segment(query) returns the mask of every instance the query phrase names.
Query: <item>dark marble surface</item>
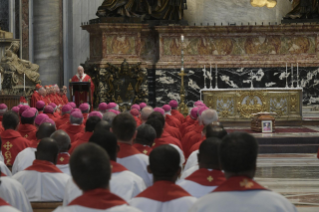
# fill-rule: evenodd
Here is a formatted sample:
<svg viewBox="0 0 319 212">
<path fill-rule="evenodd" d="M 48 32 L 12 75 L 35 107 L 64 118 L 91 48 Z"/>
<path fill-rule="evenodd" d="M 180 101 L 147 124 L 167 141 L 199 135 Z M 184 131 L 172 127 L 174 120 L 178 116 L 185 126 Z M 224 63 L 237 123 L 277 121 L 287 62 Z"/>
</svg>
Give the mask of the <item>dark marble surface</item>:
<svg viewBox="0 0 319 212">
<path fill-rule="evenodd" d="M 276 68 L 224 68 L 218 69 L 218 88 L 251 88 L 251 75 L 253 75 L 253 84 L 254 88 L 267 88 L 274 87 L 285 88 L 286 84 L 286 67 L 280 67 Z M 160 106 L 166 103 L 172 99 L 180 100 L 180 86 L 181 82 L 179 74 L 180 70 L 174 69 L 166 69 L 160 70 L 159 68 L 156 72 L 156 105 Z M 319 68 L 299 67 L 299 84 L 303 89 L 303 104 L 308 105 L 319 104 Z M 187 69 L 185 71 L 188 75 L 185 79 L 186 90 L 187 94 L 186 98 L 188 106 L 192 106 L 192 103 L 200 98 L 200 89 L 204 88 L 204 78 L 202 69 Z M 291 76 L 291 65 L 288 63 L 287 79 L 288 87 L 291 87 L 291 81 L 297 88 L 297 71 L 296 64 L 294 64 L 293 73 L 293 80 Z M 214 66 L 212 72 L 213 78 L 212 87 L 215 88 L 215 70 Z M 209 79 L 206 79 L 207 87 L 210 87 Z M 206 67 L 208 74 L 210 74 L 209 67 Z"/>
<path fill-rule="evenodd" d="M 0 24 L 1 30 L 8 31 L 9 31 L 9 1 L 7 0 L 0 0 Z"/>
</svg>

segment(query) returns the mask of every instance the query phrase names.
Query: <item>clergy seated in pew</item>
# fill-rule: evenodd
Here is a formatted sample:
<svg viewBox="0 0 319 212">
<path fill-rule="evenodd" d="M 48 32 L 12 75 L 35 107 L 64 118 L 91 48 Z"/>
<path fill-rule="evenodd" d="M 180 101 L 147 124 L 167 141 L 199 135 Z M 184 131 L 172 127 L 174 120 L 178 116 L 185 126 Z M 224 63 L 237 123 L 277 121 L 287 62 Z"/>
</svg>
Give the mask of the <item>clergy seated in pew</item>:
<svg viewBox="0 0 319 212">
<path fill-rule="evenodd" d="M 133 141 L 136 134 L 136 123 L 134 119 L 130 114 L 123 113 L 118 115 L 114 118 L 112 124 L 112 131 L 115 135 L 117 137 L 117 141 L 120 149 L 117 155 L 117 162 L 143 179 L 147 187 L 152 185 L 152 177 L 147 171 L 147 166 L 149 162 L 148 160 L 148 156 L 144 154 L 139 152 L 133 145 Z"/>
<path fill-rule="evenodd" d="M 59 150 L 59 146 L 55 140 L 51 138 L 43 138 L 39 143 L 37 147 L 37 151 L 35 152 L 36 158 L 31 166 L 22 171 L 15 174 L 12 178 L 20 182 L 25 189 L 27 194 L 30 201 L 35 202 L 62 201 L 64 196 L 64 190 L 67 182 L 70 177 L 69 175 L 65 174 L 58 168 L 56 166 Z"/>
<path fill-rule="evenodd" d="M 7 111 L 3 116 L 2 124 L 5 130 L 0 136 L 3 143 L 1 147 L 2 155 L 6 157 L 4 157 L 4 162 L 8 167 L 13 165 L 15 159 L 19 152 L 30 146 L 30 141 L 25 138 L 24 139 L 18 131 L 17 131 L 19 124 L 20 121 L 18 116 L 13 112 L 11 111 Z"/>
<path fill-rule="evenodd" d="M 181 172 L 180 160 L 180 156 L 177 150 L 173 147 L 169 145 L 163 145 L 154 149 L 150 154 L 150 164 L 148 167 L 148 172 L 153 174 L 154 184 L 141 193 L 131 200 L 129 202 L 130 205 L 139 209 L 144 212 L 150 212 L 148 211 L 157 212 L 175 212 L 188 211 L 192 205 L 196 202 L 197 198 L 193 197 L 186 191 L 175 183 L 179 176 Z"/>
<path fill-rule="evenodd" d="M 195 172 L 185 179 L 180 180 L 177 184 L 180 186 L 193 196 L 199 198 L 213 191 L 219 185 L 226 181 L 224 174 L 221 170 L 219 159 L 219 154 L 218 150 L 221 142 L 221 140 L 217 138 L 209 138 L 202 142 L 200 146 L 200 150 L 198 156 L 199 169 L 195 171 Z"/>
<path fill-rule="evenodd" d="M 144 125 L 140 125 L 137 129 L 137 134 L 135 139 L 134 140 L 134 145 L 132 145 L 142 153 L 146 155 L 149 155 L 152 149 L 153 144 L 156 137 L 156 132 L 154 128 L 151 125 L 147 124 L 142 124 Z"/>
<path fill-rule="evenodd" d="M 18 210 L 23 212 L 32 212 L 32 208 L 29 200 L 24 188 L 23 187 L 19 182 L 7 176 L 5 176 L 1 175 L 0 180 L 0 198 L 1 198 L 13 207 Z M 10 211 L 9 209 L 7 210 L 1 207 L 1 202 L 0 204 L 0 210 L 1 212 Z M 2 167 L 1 169 L 1 173 L 3 173 Z"/>
<path fill-rule="evenodd" d="M 110 186 L 109 182 L 111 177 L 111 168 L 112 164 L 108 155 L 105 150 L 96 144 L 88 143 L 79 146 L 73 153 L 70 160 L 70 166 L 73 180 L 78 187 L 82 190 L 83 194 L 75 199 L 66 206 L 57 208 L 54 212 L 81 212 L 102 211 L 106 211 L 110 212 L 114 211 L 119 212 L 139 212 L 139 210 L 129 206 L 125 200 L 118 196 L 110 192 Z"/>
<path fill-rule="evenodd" d="M 32 164 L 35 159 L 35 154 L 38 144 L 39 143 L 41 139 L 46 138 L 52 136 L 50 135 L 56 131 L 56 130 L 55 126 L 50 123 L 44 123 L 39 126 L 39 127 L 36 134 L 36 140 L 33 141 L 30 147 L 27 148 L 20 152 L 17 156 L 12 168 L 12 173 L 14 174 L 27 168 L 32 165 Z"/>
<path fill-rule="evenodd" d="M 149 120 L 145 123 L 153 127 L 156 132 L 156 138 L 154 141 L 154 145 L 152 146 L 152 150 L 162 145 L 166 145 L 166 144 L 170 145 L 175 148 L 178 152 L 180 156 L 180 163 L 182 168 L 185 161 L 185 159 L 184 154 L 181 148 L 181 145 L 179 145 L 179 141 L 175 138 L 164 132 L 164 126 L 160 120 L 153 118 L 149 118 Z"/>
<path fill-rule="evenodd" d="M 254 137 L 246 133 L 232 133 L 223 139 L 220 145 L 220 163 L 223 168 L 227 180 L 219 186 L 211 193 L 201 198 L 194 204 L 190 210 L 190 212 L 209 212 L 214 211 L 227 212 L 231 211 L 242 212 L 251 212 L 255 211 L 264 212 L 274 211 L 283 212 L 297 212 L 297 210 L 291 202 L 279 194 L 271 191 L 265 188 L 253 180 L 256 171 L 258 151 L 258 143 Z"/>
<path fill-rule="evenodd" d="M 102 130 L 104 131 L 95 131 L 90 139 L 90 143 L 94 143 L 103 148 L 108 154 L 110 158 L 110 162 L 112 167 L 112 171 L 111 178 L 109 185 L 110 190 L 112 193 L 117 195 L 126 201 L 127 201 L 134 197 L 141 192 L 145 190 L 146 186 L 142 178 L 132 172 L 127 170 L 124 166 L 116 162 L 118 148 L 117 141 L 116 137 L 112 133 Z M 63 205 L 66 206 L 76 198 L 84 193 L 77 187 L 72 179 L 70 179 L 67 184 L 65 191 L 65 197 L 64 195 Z"/>
<path fill-rule="evenodd" d="M 207 139 L 212 137 L 222 139 L 227 135 L 227 132 L 219 122 L 215 122 L 206 126 L 203 130 L 204 138 L 193 145 L 189 152 L 191 152 L 190 156 L 188 158 L 184 168 L 184 171 L 181 178 L 183 178 L 183 179 L 187 177 L 197 170 L 198 170 L 198 158 L 199 148 L 202 142 Z"/>
</svg>

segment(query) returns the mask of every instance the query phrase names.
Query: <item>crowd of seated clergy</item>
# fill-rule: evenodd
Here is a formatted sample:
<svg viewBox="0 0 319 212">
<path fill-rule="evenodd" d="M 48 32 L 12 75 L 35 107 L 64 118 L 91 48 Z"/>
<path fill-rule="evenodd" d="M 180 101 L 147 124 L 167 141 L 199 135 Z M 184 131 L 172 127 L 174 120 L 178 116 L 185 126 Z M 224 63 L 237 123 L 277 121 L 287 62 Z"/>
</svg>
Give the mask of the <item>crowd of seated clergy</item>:
<svg viewBox="0 0 319 212">
<path fill-rule="evenodd" d="M 92 111 L 89 104 L 83 103 L 77 108 L 73 102 L 53 105 L 39 98 L 32 107 L 25 105 L 19 105 L 10 109 L 4 104 L 0 104 L 0 142 L 1 146 L 0 161 L 0 211 L 9 212 L 32 212 L 32 204 L 39 202 L 58 202 L 60 206 L 54 209 L 55 212 L 98 212 L 102 211 L 115 212 L 188 212 L 206 212 L 217 211 L 228 212 L 232 211 L 289 212 L 297 211 L 294 205 L 282 196 L 265 188 L 254 180 L 258 150 L 258 143 L 254 137 L 246 133 L 235 133 L 229 134 L 219 122 L 217 112 L 205 106 L 203 102 L 197 101 L 186 118 L 177 110 L 178 102 L 174 100 L 161 107 L 154 108 L 144 103 L 132 105 L 130 110 L 121 113 L 116 103 L 101 103 L 97 109 Z M 43 92 L 39 86 L 38 93 Z"/>
</svg>

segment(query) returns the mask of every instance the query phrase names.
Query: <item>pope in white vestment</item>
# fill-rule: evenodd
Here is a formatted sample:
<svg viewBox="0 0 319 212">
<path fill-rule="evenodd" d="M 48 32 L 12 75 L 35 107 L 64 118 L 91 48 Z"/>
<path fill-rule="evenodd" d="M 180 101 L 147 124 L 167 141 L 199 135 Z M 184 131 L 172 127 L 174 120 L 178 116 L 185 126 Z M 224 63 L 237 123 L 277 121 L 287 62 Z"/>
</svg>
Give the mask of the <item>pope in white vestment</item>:
<svg viewBox="0 0 319 212">
<path fill-rule="evenodd" d="M 117 195 L 126 201 L 128 201 L 147 188 L 142 178 L 132 172 L 128 171 L 124 166 L 113 161 L 111 161 L 112 169 L 112 174 L 110 182 L 110 188 L 111 192 Z M 83 193 L 75 184 L 71 178 L 67 184 L 65 190 L 65 195 L 63 201 L 63 205 L 66 206 L 76 198 L 82 195 Z"/>
<path fill-rule="evenodd" d="M 17 181 L 11 178 L 7 177 L 1 177 L 0 180 L 1 181 L 0 188 L 0 198 L 4 199 L 7 202 L 12 206 L 18 209 L 23 212 L 31 212 L 33 211 L 27 195 L 22 185 Z M 0 211 L 2 211 L 1 208 Z"/>
<path fill-rule="evenodd" d="M 33 165 L 24 170 L 17 173 L 12 178 L 18 181 L 22 184 L 25 189 L 30 201 L 62 201 L 64 196 L 64 191 L 66 184 L 70 177 L 69 175 L 62 173 L 60 169 L 59 169 L 52 163 L 48 161 L 40 160 L 34 160 Z"/>
</svg>

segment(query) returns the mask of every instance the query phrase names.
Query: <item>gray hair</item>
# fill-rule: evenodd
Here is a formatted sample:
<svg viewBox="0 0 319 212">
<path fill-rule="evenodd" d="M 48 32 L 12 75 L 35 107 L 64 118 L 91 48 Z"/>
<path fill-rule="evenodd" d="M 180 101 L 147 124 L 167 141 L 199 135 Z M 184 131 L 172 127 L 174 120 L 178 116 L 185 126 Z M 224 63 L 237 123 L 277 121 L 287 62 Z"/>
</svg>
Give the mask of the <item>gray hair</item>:
<svg viewBox="0 0 319 212">
<path fill-rule="evenodd" d="M 143 108 L 141 112 L 141 118 L 143 121 L 147 121 L 148 117 L 153 113 L 153 108 L 151 106 L 147 106 Z"/>
<path fill-rule="evenodd" d="M 82 124 L 83 120 L 83 118 L 79 118 L 73 117 L 71 114 L 70 119 L 70 123 L 73 124 L 80 124 L 78 125 Z"/>
<path fill-rule="evenodd" d="M 108 112 L 104 113 L 102 120 L 107 121 L 111 126 L 113 121 L 113 120 L 116 116 L 116 114 L 112 112 Z"/>
<path fill-rule="evenodd" d="M 205 110 L 201 115 L 201 120 L 202 122 L 205 126 L 213 122 L 217 122 L 218 120 L 218 115 L 217 111 L 212 109 L 207 109 L 209 110 Z"/>
</svg>

